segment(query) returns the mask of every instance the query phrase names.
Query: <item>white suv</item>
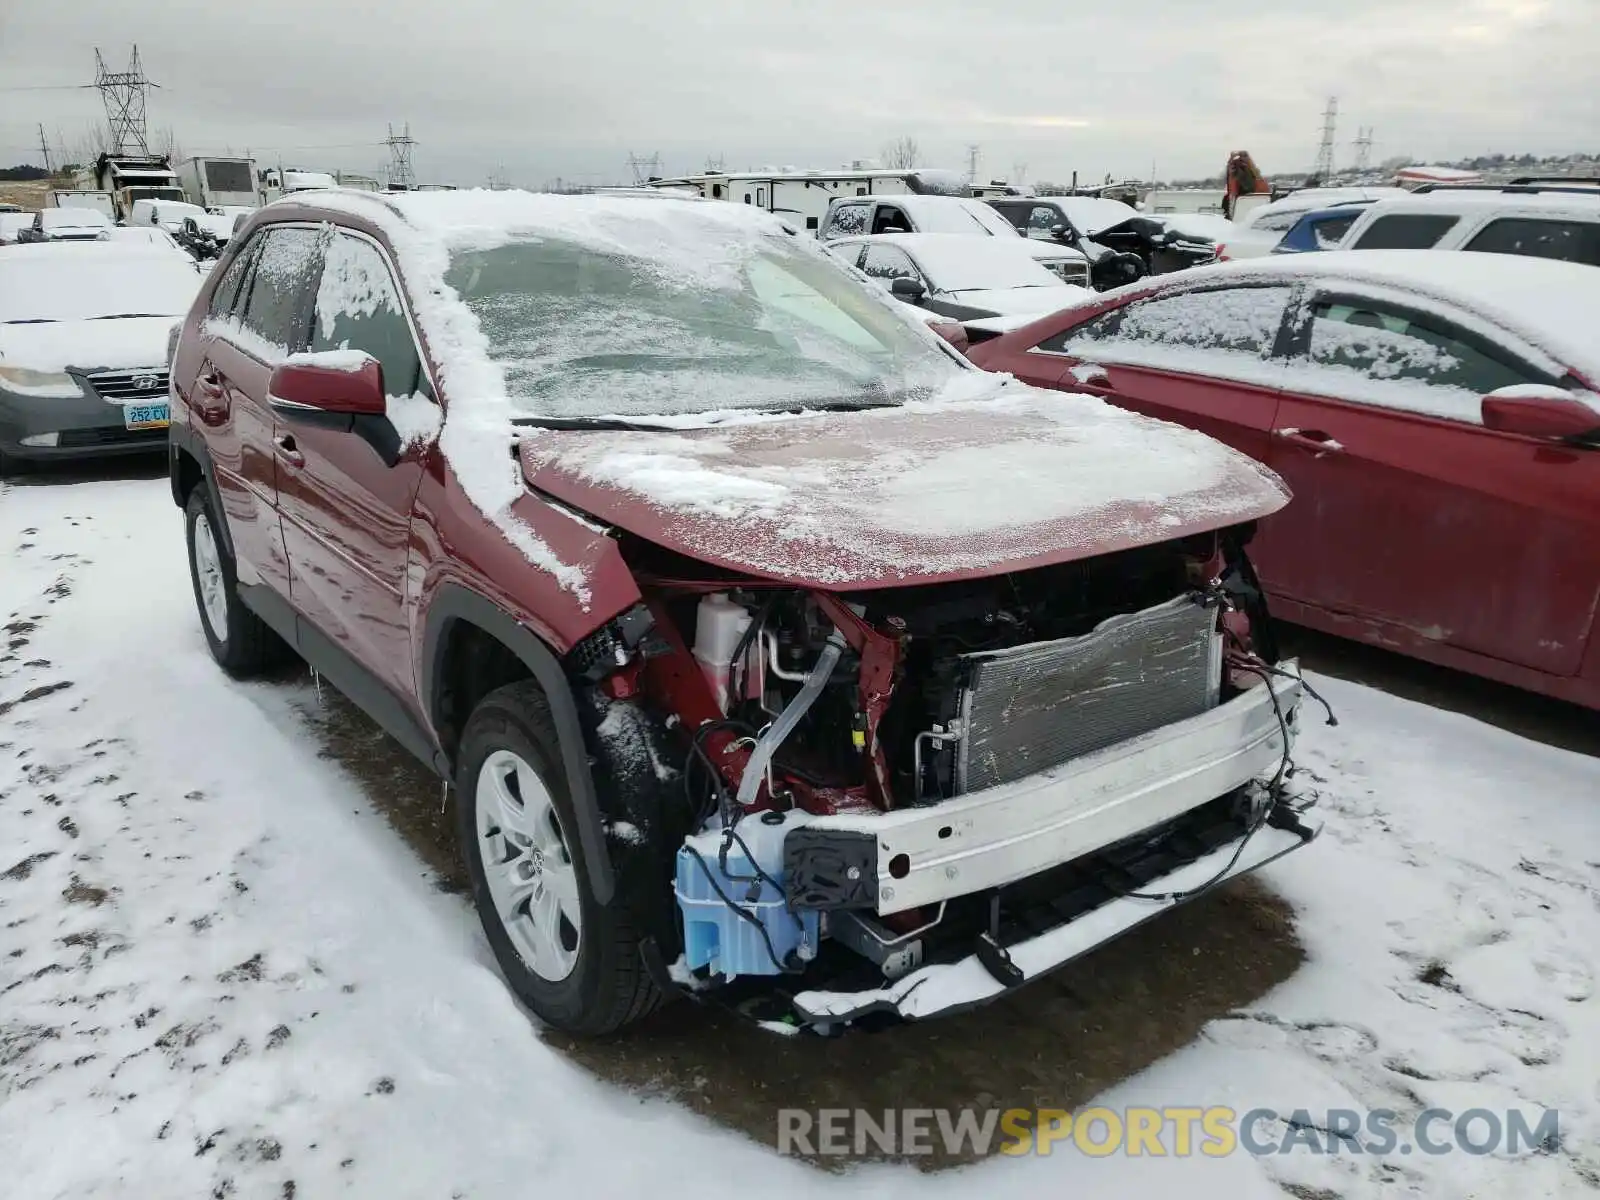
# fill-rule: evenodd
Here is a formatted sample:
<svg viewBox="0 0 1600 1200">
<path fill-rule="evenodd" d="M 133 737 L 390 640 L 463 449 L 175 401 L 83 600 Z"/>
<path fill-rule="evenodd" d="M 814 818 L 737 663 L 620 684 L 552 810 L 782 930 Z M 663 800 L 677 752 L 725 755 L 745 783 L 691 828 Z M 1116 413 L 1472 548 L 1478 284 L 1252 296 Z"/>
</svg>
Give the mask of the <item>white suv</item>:
<svg viewBox="0 0 1600 1200">
<path fill-rule="evenodd" d="M 1344 236 L 1340 249 L 1422 249 L 1474 251 L 1544 257 L 1600 266 L 1600 187 L 1571 184 L 1515 184 L 1502 187 L 1457 186 L 1420 190 L 1407 197 L 1382 201 L 1369 207 Z"/>
</svg>

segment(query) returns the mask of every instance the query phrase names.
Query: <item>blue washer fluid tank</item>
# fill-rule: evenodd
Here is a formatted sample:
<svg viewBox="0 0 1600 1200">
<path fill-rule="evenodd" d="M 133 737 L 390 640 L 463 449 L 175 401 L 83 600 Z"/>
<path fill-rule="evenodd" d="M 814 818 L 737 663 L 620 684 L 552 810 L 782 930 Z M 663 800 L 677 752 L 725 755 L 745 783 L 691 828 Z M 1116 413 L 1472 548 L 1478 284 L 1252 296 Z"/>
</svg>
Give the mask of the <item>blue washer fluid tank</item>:
<svg viewBox="0 0 1600 1200">
<path fill-rule="evenodd" d="M 729 979 L 743 975 L 780 975 L 791 954 L 804 963 L 816 955 L 819 938 L 819 915 L 816 911 L 790 912 L 781 889 L 759 879 L 739 842 L 730 842 L 725 858 L 726 872 L 718 862 L 723 833 L 715 829 L 689 838 L 677 853 L 675 892 L 684 923 L 684 952 L 686 965 L 692 969 L 706 968 Z M 782 837 L 801 814 L 788 814 L 779 825 L 746 818 L 736 828 L 765 872 L 781 886 Z M 717 889 L 761 927 L 738 914 L 718 895 Z"/>
</svg>

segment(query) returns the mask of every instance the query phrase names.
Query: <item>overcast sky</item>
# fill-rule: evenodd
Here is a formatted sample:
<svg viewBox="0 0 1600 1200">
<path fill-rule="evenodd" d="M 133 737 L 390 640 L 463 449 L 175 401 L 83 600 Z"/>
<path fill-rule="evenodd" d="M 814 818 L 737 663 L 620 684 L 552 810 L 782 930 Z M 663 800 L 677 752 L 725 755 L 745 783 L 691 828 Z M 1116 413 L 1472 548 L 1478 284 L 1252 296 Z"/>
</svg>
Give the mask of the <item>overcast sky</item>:
<svg viewBox="0 0 1600 1200">
<path fill-rule="evenodd" d="M 925 164 L 965 168 L 969 143 L 981 146 L 980 174 L 1065 182 L 1075 168 L 1083 178 L 1214 175 L 1232 149 L 1249 149 L 1266 172 L 1305 170 L 1314 160 L 1326 97 L 1340 96 L 1337 161 L 1350 163 L 1358 124 L 1375 127 L 1374 161 L 1400 153 L 1441 160 L 1487 152 L 1600 153 L 1600 0 L 1356 0 L 1343 4 L 1214 0 L 1157 0 L 1088 4 L 1062 0 L 673 0 L 581 0 L 575 3 L 517 0 L 0 0 L 0 163 L 38 162 L 36 122 L 72 147 L 102 115 L 94 90 L 50 90 L 92 79 L 96 44 L 120 70 L 137 40 L 147 74 L 163 86 L 149 98 L 150 130 L 171 130 L 185 154 L 252 151 L 262 161 L 376 173 L 389 156 L 381 144 L 388 122 L 410 122 L 419 179 L 477 185 L 498 169 L 513 183 L 535 185 L 553 177 L 600 182 L 628 178 L 627 155 L 659 153 L 668 174 L 699 170 L 712 155 L 734 168 L 762 164 L 826 167 L 873 156 L 900 134 L 916 138 Z"/>
</svg>

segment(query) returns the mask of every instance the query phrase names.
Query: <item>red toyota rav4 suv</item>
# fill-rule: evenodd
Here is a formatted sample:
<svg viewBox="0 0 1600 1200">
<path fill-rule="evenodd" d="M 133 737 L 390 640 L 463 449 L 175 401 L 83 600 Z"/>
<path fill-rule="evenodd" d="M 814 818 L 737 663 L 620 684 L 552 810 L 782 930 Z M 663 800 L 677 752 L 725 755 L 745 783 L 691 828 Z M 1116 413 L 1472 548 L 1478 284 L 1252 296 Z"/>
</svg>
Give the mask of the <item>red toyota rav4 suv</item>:
<svg viewBox="0 0 1600 1200">
<path fill-rule="evenodd" d="M 186 524 L 198 612 L 214 658 L 237 676 L 296 652 L 455 787 L 464 851 L 487 938 L 515 991 L 547 1022 L 583 1033 L 616 1029 L 672 992 L 718 988 L 750 1010 L 825 1030 L 873 1013 L 920 1017 L 990 999 L 1193 894 L 1300 846 L 1312 836 L 1284 780 L 1302 681 L 1273 655 L 1244 548 L 1253 522 L 1286 502 L 1272 473 L 1208 437 L 1091 401 L 1072 405 L 972 367 L 815 244 L 742 207 L 676 198 L 463 193 L 382 197 L 329 191 L 269 205 L 233 240 L 174 345 L 171 481 Z"/>
</svg>

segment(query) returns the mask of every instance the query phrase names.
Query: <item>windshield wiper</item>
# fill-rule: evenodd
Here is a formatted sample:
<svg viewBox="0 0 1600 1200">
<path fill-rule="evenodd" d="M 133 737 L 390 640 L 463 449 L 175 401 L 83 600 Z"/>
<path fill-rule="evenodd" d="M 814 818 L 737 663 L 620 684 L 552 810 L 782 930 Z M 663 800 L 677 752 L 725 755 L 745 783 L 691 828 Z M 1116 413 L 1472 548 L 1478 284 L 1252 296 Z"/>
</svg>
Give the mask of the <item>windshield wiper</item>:
<svg viewBox="0 0 1600 1200">
<path fill-rule="evenodd" d="M 93 320 L 151 318 L 173 317 L 175 319 L 180 314 L 135 313 L 122 313 L 120 314 L 109 314 L 87 318 Z"/>
<path fill-rule="evenodd" d="M 48 323 L 58 323 L 56 318 L 31 318 L 29 319 L 16 319 L 4 321 L 4 324 L 11 325 L 26 325 Z"/>
</svg>

